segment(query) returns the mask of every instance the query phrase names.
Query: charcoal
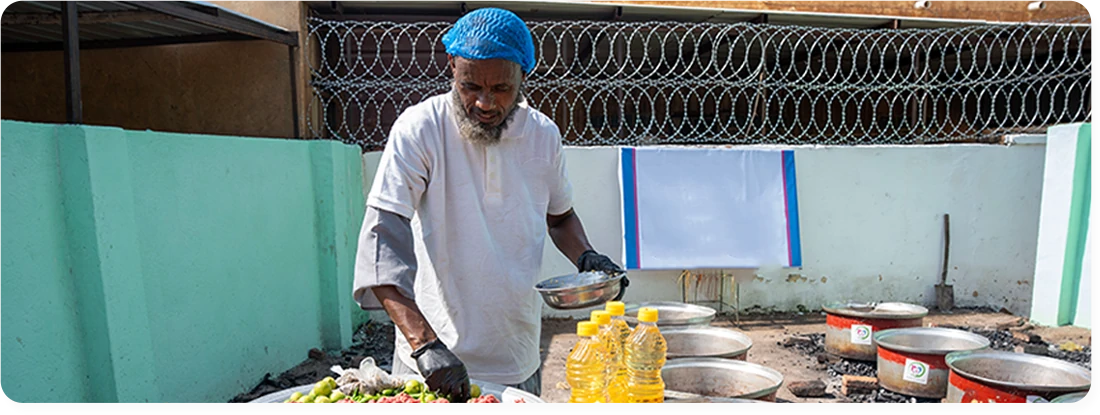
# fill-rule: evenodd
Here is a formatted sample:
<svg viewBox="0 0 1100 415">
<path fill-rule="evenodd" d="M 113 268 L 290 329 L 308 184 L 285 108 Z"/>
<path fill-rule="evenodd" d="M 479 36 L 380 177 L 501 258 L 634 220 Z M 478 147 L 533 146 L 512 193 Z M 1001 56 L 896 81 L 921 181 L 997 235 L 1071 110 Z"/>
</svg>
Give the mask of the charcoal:
<svg viewBox="0 0 1100 415">
<path fill-rule="evenodd" d="M 1085 346 L 1079 351 L 1064 351 L 1043 340 L 1041 336 L 1029 333 L 1024 335 L 1017 333 L 1015 337 L 1012 331 L 995 328 L 941 325 L 937 327 L 952 328 L 967 331 L 983 336 L 990 340 L 990 349 L 1012 352 L 1016 351 L 1040 354 L 1075 364 L 1091 370 L 1091 346 Z M 782 346 L 793 349 L 806 356 L 819 367 L 823 366 L 828 376 L 824 381 L 833 390 L 839 390 L 842 376 L 847 375 L 877 377 L 877 368 L 875 362 L 865 362 L 845 359 L 824 352 L 824 334 L 799 334 L 797 339 L 778 342 Z M 853 402 L 862 403 L 933 403 L 941 400 L 906 396 L 881 388 L 869 393 L 854 393 L 846 398 Z"/>
</svg>

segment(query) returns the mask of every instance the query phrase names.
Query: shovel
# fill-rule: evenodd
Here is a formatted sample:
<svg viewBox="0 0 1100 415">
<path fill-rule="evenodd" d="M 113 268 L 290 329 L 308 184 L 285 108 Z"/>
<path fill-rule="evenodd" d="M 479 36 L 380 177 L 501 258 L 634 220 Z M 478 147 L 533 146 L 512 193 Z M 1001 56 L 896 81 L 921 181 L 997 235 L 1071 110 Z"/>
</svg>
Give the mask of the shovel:
<svg viewBox="0 0 1100 415">
<path fill-rule="evenodd" d="M 944 248 L 942 264 L 942 269 L 940 283 L 935 285 L 935 293 L 937 308 L 941 311 L 948 311 L 954 308 L 954 297 L 953 286 L 945 284 L 949 265 L 948 259 L 949 255 L 950 234 L 949 215 L 944 213 Z"/>
</svg>

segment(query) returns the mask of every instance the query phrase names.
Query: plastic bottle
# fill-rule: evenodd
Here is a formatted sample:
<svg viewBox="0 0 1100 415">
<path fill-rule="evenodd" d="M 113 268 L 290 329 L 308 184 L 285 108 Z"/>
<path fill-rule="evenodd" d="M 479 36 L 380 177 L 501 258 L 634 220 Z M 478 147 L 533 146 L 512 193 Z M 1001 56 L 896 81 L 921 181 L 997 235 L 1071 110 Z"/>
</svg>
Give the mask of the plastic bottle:
<svg viewBox="0 0 1100 415">
<path fill-rule="evenodd" d="M 631 329 L 623 317 L 625 313 L 625 304 L 620 301 L 611 301 L 605 304 L 605 309 L 611 316 L 612 321 L 611 323 L 618 331 L 622 342 L 625 342 L 631 333 Z"/>
<path fill-rule="evenodd" d="M 626 387 L 625 348 L 625 342 L 631 333 L 631 329 L 623 317 L 625 313 L 625 303 L 617 301 L 610 301 L 604 307 L 611 317 L 611 330 L 618 337 L 618 341 L 620 352 L 617 360 L 615 369 L 609 382 L 608 392 L 612 403 L 627 403 Z"/>
<path fill-rule="evenodd" d="M 577 324 L 577 333 L 580 338 L 574 347 L 567 360 L 566 373 L 567 381 L 571 388 L 570 403 L 605 403 L 609 402 L 606 386 L 606 351 L 603 343 L 600 339 L 597 324 L 591 321 L 582 321 Z"/>
<path fill-rule="evenodd" d="M 644 307 L 638 310 L 638 323 L 625 344 L 625 355 L 627 402 L 634 403 L 659 403 L 664 401 L 664 383 L 661 377 L 661 370 L 665 362 L 667 349 L 666 343 L 657 326 L 658 313 L 656 309 Z"/>
<path fill-rule="evenodd" d="M 597 323 L 599 332 L 598 336 L 603 343 L 607 352 L 605 362 L 607 388 L 609 388 L 618 372 L 621 363 L 622 353 L 622 344 L 617 332 L 611 324 L 611 316 L 607 311 L 601 310 L 595 310 L 591 312 L 591 321 Z M 610 398 L 610 389 L 608 389 L 609 400 Z"/>
</svg>

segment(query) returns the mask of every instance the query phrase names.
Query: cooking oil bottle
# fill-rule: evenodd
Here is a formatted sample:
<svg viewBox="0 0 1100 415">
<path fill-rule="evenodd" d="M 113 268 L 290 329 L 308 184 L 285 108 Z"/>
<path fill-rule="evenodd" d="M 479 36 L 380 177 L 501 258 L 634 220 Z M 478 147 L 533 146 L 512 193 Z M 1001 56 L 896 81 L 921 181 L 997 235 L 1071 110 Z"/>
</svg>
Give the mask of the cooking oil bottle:
<svg viewBox="0 0 1100 415">
<path fill-rule="evenodd" d="M 667 348 L 665 340 L 656 325 L 658 318 L 658 310 L 648 307 L 641 307 L 638 312 L 638 323 L 625 343 L 626 386 L 628 403 L 659 403 L 664 401 L 664 383 L 661 377 L 661 370 L 665 362 Z"/>
<path fill-rule="evenodd" d="M 627 403 L 626 388 L 625 345 L 626 339 L 630 336 L 631 330 L 623 317 L 625 313 L 625 303 L 618 301 L 610 301 L 604 307 L 611 317 L 611 331 L 617 339 L 620 351 L 609 381 L 608 391 L 610 399 L 612 403 Z"/>
<path fill-rule="evenodd" d="M 607 388 L 606 358 L 607 354 L 603 343 L 599 337 L 598 325 L 591 321 L 582 321 L 577 324 L 577 334 L 580 338 L 568 357 L 566 370 L 567 381 L 571 388 L 570 403 L 609 403 Z"/>
<path fill-rule="evenodd" d="M 617 332 L 611 324 L 611 316 L 607 311 L 601 310 L 595 310 L 591 312 L 591 321 L 597 323 L 599 332 L 598 336 L 603 343 L 607 353 L 605 361 L 606 377 L 609 399 L 611 394 L 610 386 L 611 386 L 620 366 L 622 357 L 622 345 Z"/>
<path fill-rule="evenodd" d="M 625 304 L 620 301 L 611 301 L 605 304 L 605 309 L 611 316 L 612 321 L 611 324 L 618 331 L 621 341 L 625 343 L 626 339 L 631 334 L 631 330 L 624 318 L 625 310 Z"/>
</svg>

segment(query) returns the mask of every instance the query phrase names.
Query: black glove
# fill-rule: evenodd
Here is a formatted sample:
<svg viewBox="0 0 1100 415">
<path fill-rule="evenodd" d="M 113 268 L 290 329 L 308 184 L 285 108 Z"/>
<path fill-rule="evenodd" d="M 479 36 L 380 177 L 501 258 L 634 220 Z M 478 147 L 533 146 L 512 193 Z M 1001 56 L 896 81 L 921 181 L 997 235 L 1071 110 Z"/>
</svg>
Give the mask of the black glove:
<svg viewBox="0 0 1100 415">
<path fill-rule="evenodd" d="M 462 362 L 440 341 L 436 339 L 417 348 L 411 355 L 416 361 L 420 373 L 424 378 L 429 390 L 451 397 L 453 402 L 466 402 L 470 397 L 470 384 L 466 368 Z"/>
<path fill-rule="evenodd" d="M 626 272 L 618 266 L 607 256 L 600 254 L 593 250 L 587 250 L 578 258 L 577 265 L 579 272 L 596 271 L 601 271 L 609 275 L 616 275 Z M 625 293 L 626 287 L 629 287 L 629 281 L 625 275 L 620 279 L 621 285 L 619 293 L 612 301 L 619 301 Z"/>
</svg>

